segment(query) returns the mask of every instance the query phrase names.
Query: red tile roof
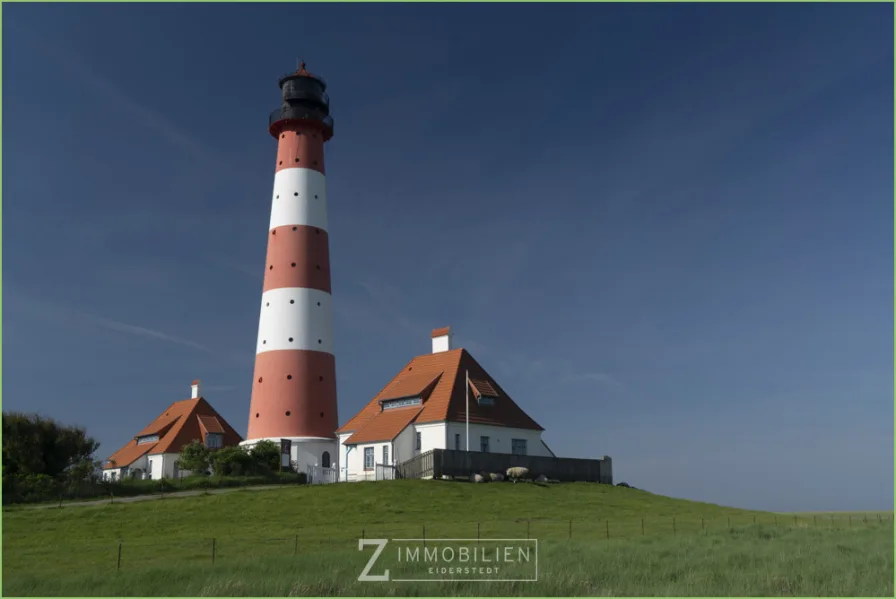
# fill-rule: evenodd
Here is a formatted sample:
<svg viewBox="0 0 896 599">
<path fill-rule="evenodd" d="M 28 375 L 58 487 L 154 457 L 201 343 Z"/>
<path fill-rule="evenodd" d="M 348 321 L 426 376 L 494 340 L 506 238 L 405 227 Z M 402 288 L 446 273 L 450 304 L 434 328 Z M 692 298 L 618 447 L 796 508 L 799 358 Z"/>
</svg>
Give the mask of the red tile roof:
<svg viewBox="0 0 896 599">
<path fill-rule="evenodd" d="M 489 397 L 498 397 L 498 393 L 487 380 L 474 379 L 470 378 L 470 385 L 476 398 L 484 396 Z"/>
<path fill-rule="evenodd" d="M 112 455 L 105 463 L 104 468 L 119 468 L 128 466 L 148 452 L 152 454 L 171 453 L 179 453 L 184 446 L 195 440 L 204 441 L 206 432 L 221 432 L 223 436 L 223 447 L 238 445 L 243 439 L 215 410 L 205 399 L 200 397 L 176 402 L 170 405 L 164 412 L 145 428 L 131 441 Z M 137 445 L 137 437 L 157 434 L 160 438 L 157 442 Z M 216 424 L 220 431 L 207 428 Z"/>
<path fill-rule="evenodd" d="M 206 433 L 215 433 L 222 434 L 226 432 L 218 420 L 215 416 L 207 416 L 199 415 L 198 418 L 201 426 Z"/>
<path fill-rule="evenodd" d="M 355 438 L 365 439 L 371 436 L 393 439 L 412 420 L 402 423 L 397 417 L 394 422 L 391 417 L 379 418 L 392 410 L 382 410 L 380 401 L 391 394 L 391 388 L 413 378 L 414 384 L 406 383 L 410 387 L 414 387 L 427 377 L 439 377 L 432 389 L 424 400 L 423 407 L 412 421 L 418 424 L 422 423 L 447 421 L 466 422 L 466 398 L 465 379 L 467 370 L 471 379 L 477 381 L 477 389 L 484 393 L 486 389 L 495 396 L 494 405 L 482 406 L 475 402 L 470 402 L 470 422 L 474 423 L 537 430 L 545 430 L 516 404 L 465 349 L 455 349 L 450 351 L 421 355 L 411 360 L 398 375 L 357 414 L 339 429 L 336 433 L 356 433 L 349 438 L 355 443 Z M 365 432 L 366 426 L 376 426 L 376 434 L 369 435 Z M 392 428 L 386 428 L 387 421 Z"/>
<path fill-rule="evenodd" d="M 138 445 L 135 440 L 131 440 L 127 445 L 116 452 L 108 459 L 104 466 L 105 469 L 114 468 L 118 468 L 128 466 L 144 455 L 157 445 L 157 442 Z"/>
<path fill-rule="evenodd" d="M 355 433 L 346 441 L 350 444 L 379 442 L 384 441 L 391 441 L 405 429 L 423 409 L 420 405 L 407 407 L 385 409 L 366 422 L 364 427 Z"/>
<path fill-rule="evenodd" d="M 423 372 L 415 374 L 412 372 L 406 376 L 393 381 L 379 396 L 379 401 L 415 397 L 422 397 L 426 396 L 442 373 Z"/>
<path fill-rule="evenodd" d="M 434 338 L 444 336 L 450 334 L 450 327 L 444 327 L 440 328 L 432 330 L 431 337 Z"/>
</svg>

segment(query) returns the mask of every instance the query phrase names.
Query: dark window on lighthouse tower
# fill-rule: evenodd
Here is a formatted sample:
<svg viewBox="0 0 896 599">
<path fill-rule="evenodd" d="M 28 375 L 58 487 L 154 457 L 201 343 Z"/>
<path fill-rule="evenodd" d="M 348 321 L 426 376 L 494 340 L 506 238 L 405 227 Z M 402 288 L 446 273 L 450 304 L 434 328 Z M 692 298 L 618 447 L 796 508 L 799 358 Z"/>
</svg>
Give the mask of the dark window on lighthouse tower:
<svg viewBox="0 0 896 599">
<path fill-rule="evenodd" d="M 331 464 L 330 463 L 330 456 L 329 452 L 325 451 L 322 455 L 321 463 L 323 468 L 329 468 Z"/>
</svg>

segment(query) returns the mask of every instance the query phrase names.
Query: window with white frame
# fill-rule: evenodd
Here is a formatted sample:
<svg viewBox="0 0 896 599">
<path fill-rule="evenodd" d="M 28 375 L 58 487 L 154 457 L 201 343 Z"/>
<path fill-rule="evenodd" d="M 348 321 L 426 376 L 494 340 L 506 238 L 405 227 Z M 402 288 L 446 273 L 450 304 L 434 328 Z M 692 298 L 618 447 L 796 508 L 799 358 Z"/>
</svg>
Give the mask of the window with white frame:
<svg viewBox="0 0 896 599">
<path fill-rule="evenodd" d="M 223 447 L 223 435 L 220 433 L 206 433 L 206 446 L 210 449 L 215 449 Z"/>
<path fill-rule="evenodd" d="M 382 448 L 382 463 L 385 465 L 389 465 L 389 446 L 385 444 Z"/>
<path fill-rule="evenodd" d="M 382 407 L 384 410 L 389 409 L 422 404 L 421 398 L 417 397 L 416 398 L 412 397 L 413 398 L 405 398 L 392 400 L 382 401 Z"/>
<path fill-rule="evenodd" d="M 374 467 L 374 447 L 364 447 L 364 470 L 372 470 Z"/>
<path fill-rule="evenodd" d="M 145 435 L 137 438 L 137 443 L 138 445 L 157 442 L 159 439 L 159 435 Z"/>
</svg>

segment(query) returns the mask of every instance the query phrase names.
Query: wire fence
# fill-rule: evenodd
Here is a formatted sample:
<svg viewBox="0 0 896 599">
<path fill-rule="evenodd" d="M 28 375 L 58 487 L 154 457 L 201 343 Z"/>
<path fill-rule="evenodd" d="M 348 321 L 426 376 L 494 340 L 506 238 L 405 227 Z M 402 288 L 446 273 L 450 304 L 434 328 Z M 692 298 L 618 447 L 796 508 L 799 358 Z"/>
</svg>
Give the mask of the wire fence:
<svg viewBox="0 0 896 599">
<path fill-rule="evenodd" d="M 714 517 L 655 517 L 651 516 L 594 520 L 522 519 L 504 521 L 404 523 L 399 522 L 379 523 L 359 527 L 353 533 L 349 527 L 342 527 L 338 535 L 333 535 L 333 525 L 305 528 L 297 534 L 286 534 L 275 537 L 235 537 L 221 536 L 161 541 L 132 539 L 78 545 L 77 560 L 82 564 L 84 559 L 99 567 L 122 571 L 132 567 L 157 567 L 173 563 L 234 564 L 246 558 L 299 556 L 324 552 L 345 552 L 357 549 L 359 539 L 423 539 L 464 539 L 469 541 L 495 539 L 536 539 L 540 541 L 610 541 L 614 539 L 704 534 L 761 525 L 792 529 L 801 528 L 848 530 L 878 526 L 893 526 L 893 514 L 839 515 L 786 515 L 763 514 Z"/>
</svg>

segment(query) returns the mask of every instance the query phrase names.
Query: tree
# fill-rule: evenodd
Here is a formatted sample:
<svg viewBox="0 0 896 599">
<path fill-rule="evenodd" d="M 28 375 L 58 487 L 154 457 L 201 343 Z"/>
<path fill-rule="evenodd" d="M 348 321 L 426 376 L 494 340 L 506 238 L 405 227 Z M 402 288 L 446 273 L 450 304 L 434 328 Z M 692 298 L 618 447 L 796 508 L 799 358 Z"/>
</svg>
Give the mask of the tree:
<svg viewBox="0 0 896 599">
<path fill-rule="evenodd" d="M 93 457 L 100 445 L 96 440 L 88 436 L 85 429 L 81 427 L 62 425 L 53 420 L 34 414 L 27 414 L 15 412 L 3 412 L 2 417 L 2 464 L 4 476 L 16 477 L 41 474 L 59 479 L 66 479 L 73 475 L 77 476 L 86 475 L 87 469 L 80 466 L 86 462 L 93 463 Z"/>
<path fill-rule="evenodd" d="M 207 475 L 211 459 L 210 451 L 200 440 L 195 440 L 182 448 L 179 459 L 180 467 L 185 470 L 190 471 L 192 475 Z"/>
</svg>

